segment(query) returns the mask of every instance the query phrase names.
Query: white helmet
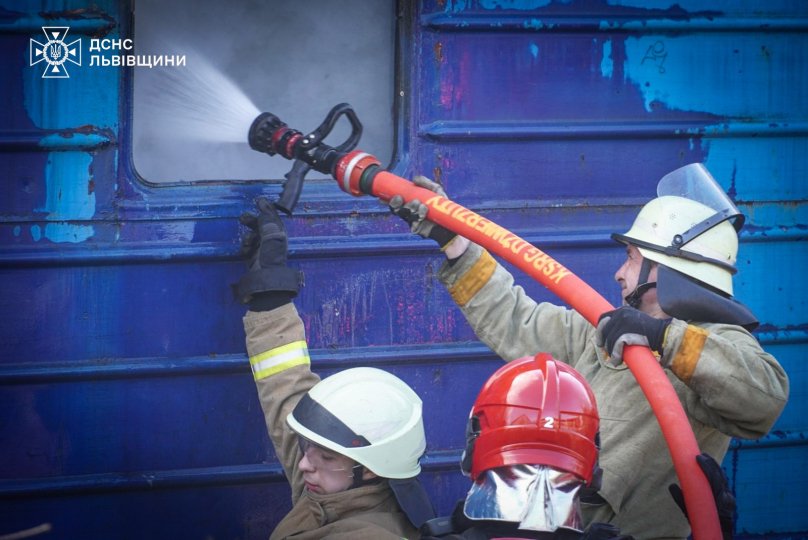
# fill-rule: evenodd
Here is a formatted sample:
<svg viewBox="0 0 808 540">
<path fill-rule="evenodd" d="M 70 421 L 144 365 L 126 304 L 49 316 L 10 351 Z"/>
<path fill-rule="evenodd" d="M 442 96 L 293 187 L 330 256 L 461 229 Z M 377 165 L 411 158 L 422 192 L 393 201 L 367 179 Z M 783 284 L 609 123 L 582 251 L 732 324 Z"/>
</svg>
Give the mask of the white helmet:
<svg viewBox="0 0 808 540">
<path fill-rule="evenodd" d="M 388 372 L 376 368 L 360 367 L 344 370 L 324 379 L 310 389 L 287 417 L 287 423 L 296 433 L 317 444 L 352 459 L 380 477 L 395 479 L 413 478 L 421 472 L 419 460 L 426 446 L 422 415 L 422 401 L 406 383 Z"/>
<path fill-rule="evenodd" d="M 738 248 L 738 233 L 745 219 L 702 164 L 694 163 L 676 170 L 663 177 L 657 188 L 658 197 L 649 202 L 642 208 L 629 231 L 624 234 L 613 234 L 613 238 L 620 242 L 637 246 L 643 257 L 678 271 L 729 296 L 733 295 L 732 276 L 738 271 L 735 267 Z"/>
</svg>

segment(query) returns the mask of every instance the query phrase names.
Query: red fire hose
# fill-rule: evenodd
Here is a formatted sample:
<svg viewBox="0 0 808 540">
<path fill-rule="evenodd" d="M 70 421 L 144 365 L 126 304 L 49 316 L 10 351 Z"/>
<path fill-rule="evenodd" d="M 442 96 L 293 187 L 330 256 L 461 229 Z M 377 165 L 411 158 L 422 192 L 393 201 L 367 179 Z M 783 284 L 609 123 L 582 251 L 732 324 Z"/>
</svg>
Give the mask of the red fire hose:
<svg viewBox="0 0 808 540">
<path fill-rule="evenodd" d="M 476 243 L 518 267 L 553 292 L 595 326 L 601 314 L 614 309 L 599 293 L 547 254 L 500 226 L 442 196 L 386 171 L 379 170 L 379 161 L 373 156 L 360 151 L 352 151 L 338 160 L 334 175 L 341 189 L 355 196 L 370 194 L 386 201 L 399 194 L 406 202 L 417 199 L 428 207 L 427 217 L 432 221 Z M 688 515 L 695 540 L 720 540 L 722 536 L 711 487 L 696 461 L 699 450 L 695 437 L 678 397 L 660 365 L 647 347 L 626 346 L 623 355 L 624 361 L 636 378 L 660 424 L 663 435 L 668 445 L 683 492 Z"/>
</svg>

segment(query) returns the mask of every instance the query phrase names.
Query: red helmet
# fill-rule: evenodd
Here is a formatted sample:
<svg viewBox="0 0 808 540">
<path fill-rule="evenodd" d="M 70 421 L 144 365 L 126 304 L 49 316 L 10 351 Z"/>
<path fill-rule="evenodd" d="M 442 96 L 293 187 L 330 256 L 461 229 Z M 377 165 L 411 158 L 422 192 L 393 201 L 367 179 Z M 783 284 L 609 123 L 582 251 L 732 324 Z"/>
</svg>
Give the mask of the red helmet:
<svg viewBox="0 0 808 540">
<path fill-rule="evenodd" d="M 585 379 L 573 368 L 552 358 L 549 354 L 542 353 L 509 362 L 495 372 L 484 385 L 477 398 L 471 411 L 467 431 L 467 445 L 461 468 L 475 480 L 484 471 L 497 467 L 521 464 L 544 465 L 575 474 L 588 483 L 591 481 L 598 450 L 595 442 L 599 427 L 599 418 L 594 394 Z"/>
</svg>

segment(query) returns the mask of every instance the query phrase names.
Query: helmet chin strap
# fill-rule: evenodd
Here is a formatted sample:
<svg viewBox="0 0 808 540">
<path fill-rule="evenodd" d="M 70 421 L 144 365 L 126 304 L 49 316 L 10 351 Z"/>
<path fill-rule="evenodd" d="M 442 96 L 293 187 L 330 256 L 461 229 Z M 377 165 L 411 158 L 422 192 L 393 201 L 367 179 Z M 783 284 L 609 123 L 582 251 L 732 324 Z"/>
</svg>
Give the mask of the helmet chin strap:
<svg viewBox="0 0 808 540">
<path fill-rule="evenodd" d="M 352 467 L 352 471 L 353 473 L 351 489 L 364 486 L 364 485 L 375 484 L 379 482 L 380 478 L 377 476 L 367 479 L 364 478 L 364 473 L 366 469 L 363 465 L 357 463 L 357 464 Z"/>
<path fill-rule="evenodd" d="M 657 282 L 647 282 L 652 265 L 651 261 L 644 257 L 638 279 L 638 285 L 630 294 L 626 296 L 625 300 L 628 305 L 636 309 L 640 308 L 642 297 L 647 291 L 657 286 Z"/>
</svg>

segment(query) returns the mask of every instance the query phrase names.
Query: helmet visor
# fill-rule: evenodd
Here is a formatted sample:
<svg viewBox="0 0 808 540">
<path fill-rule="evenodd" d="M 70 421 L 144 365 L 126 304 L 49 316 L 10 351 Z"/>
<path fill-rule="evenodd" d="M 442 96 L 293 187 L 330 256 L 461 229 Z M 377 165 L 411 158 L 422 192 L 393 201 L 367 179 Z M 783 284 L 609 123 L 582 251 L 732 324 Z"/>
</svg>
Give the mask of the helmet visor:
<svg viewBox="0 0 808 540">
<path fill-rule="evenodd" d="M 712 208 L 720 218 L 720 221 L 729 220 L 738 232 L 743 225 L 744 217 L 722 188 L 702 163 L 692 163 L 670 172 L 661 179 L 657 186 L 657 196 L 676 196 L 686 198 L 700 203 Z"/>
<path fill-rule="evenodd" d="M 578 500 L 578 491 L 583 485 L 583 481 L 573 474 L 556 470 L 550 467 L 538 465 L 514 465 L 490 469 L 481 474 L 478 481 L 473 484 L 466 497 L 464 505 L 464 514 L 471 519 L 501 521 L 518 524 L 519 529 L 546 532 L 553 532 L 561 528 L 579 531 L 583 529 L 580 507 Z"/>
</svg>

